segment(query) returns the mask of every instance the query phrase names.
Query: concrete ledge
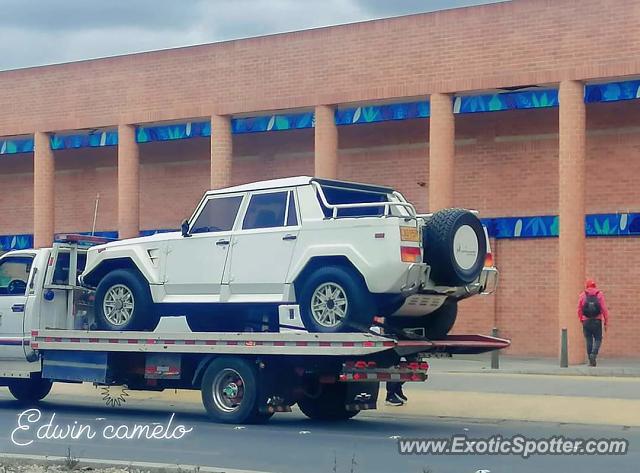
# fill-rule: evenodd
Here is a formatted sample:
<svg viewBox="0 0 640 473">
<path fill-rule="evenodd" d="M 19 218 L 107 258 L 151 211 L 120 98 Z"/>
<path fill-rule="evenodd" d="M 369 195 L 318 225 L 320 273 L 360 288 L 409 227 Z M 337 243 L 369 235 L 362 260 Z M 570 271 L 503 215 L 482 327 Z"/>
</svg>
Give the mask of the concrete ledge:
<svg viewBox="0 0 640 473">
<path fill-rule="evenodd" d="M 519 358 L 506 356 L 500 357 L 500 369 L 491 369 L 490 359 L 485 355 L 462 355 L 447 359 L 434 359 L 430 361 L 432 373 L 442 372 L 447 373 L 468 373 L 507 374 L 553 375 L 566 376 L 617 377 L 640 377 L 640 365 L 637 360 L 628 359 L 620 360 L 603 359 L 598 361 L 598 367 L 590 367 L 585 364 L 570 366 L 566 368 L 561 368 L 557 359 L 547 358 Z"/>
</svg>

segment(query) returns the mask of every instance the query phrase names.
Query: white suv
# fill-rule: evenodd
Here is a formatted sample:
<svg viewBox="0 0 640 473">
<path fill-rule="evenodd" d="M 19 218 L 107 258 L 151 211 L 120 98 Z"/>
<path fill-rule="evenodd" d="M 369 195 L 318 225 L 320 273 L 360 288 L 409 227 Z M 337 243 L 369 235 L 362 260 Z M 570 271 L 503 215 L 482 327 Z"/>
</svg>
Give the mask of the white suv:
<svg viewBox="0 0 640 473">
<path fill-rule="evenodd" d="M 307 177 L 295 177 L 254 183 L 207 192 L 190 218 L 182 223 L 182 231 L 113 242 L 89 249 L 82 284 L 96 289 L 96 322 L 100 328 L 111 330 L 153 330 L 161 316 L 185 315 L 192 331 L 210 331 L 279 330 L 278 307 L 284 305 L 297 305 L 305 328 L 311 332 L 338 332 L 368 330 L 375 316 L 387 316 L 386 324 L 400 328 L 423 327 L 432 338 L 443 335 L 428 329 L 427 319 L 435 320 L 439 311 L 451 319 L 451 307 L 457 300 L 485 290 L 495 283 L 495 268 L 484 268 L 487 240 L 479 219 L 470 211 L 451 209 L 428 216 L 418 216 L 413 206 L 392 188 Z M 433 258 L 423 257 L 423 235 L 428 248 L 433 247 Z"/>
</svg>

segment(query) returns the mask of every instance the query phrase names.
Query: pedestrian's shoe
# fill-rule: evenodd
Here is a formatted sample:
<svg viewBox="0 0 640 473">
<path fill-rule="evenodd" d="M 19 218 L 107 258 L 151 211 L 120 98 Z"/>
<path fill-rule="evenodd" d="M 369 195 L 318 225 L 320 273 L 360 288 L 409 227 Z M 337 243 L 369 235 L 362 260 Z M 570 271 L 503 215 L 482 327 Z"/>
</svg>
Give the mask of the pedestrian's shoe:
<svg viewBox="0 0 640 473">
<path fill-rule="evenodd" d="M 589 356 L 589 366 L 594 367 L 597 365 L 596 360 L 596 359 L 595 355 L 591 354 Z"/>
<path fill-rule="evenodd" d="M 408 401 L 408 399 L 404 394 L 401 388 L 397 391 L 399 392 L 396 392 L 395 397 L 402 401 L 403 403 L 407 403 Z"/>
<path fill-rule="evenodd" d="M 391 397 L 387 397 L 385 403 L 385 405 L 390 406 L 394 406 L 398 407 L 404 405 L 404 402 L 395 396 Z"/>
</svg>

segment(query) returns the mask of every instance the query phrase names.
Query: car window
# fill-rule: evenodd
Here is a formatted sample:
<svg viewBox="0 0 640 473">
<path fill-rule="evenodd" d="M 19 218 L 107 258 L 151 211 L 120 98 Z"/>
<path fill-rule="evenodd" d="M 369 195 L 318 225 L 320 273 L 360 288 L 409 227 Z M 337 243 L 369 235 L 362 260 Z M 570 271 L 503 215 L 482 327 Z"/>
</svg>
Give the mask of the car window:
<svg viewBox="0 0 640 473">
<path fill-rule="evenodd" d="M 384 193 L 364 191 L 360 190 L 328 186 L 321 186 L 328 203 L 333 205 L 340 204 L 373 203 L 379 203 L 389 201 L 388 195 Z M 380 216 L 384 215 L 384 206 L 373 206 L 371 207 L 345 208 L 337 210 L 337 217 L 357 217 Z M 332 209 L 327 207 L 320 201 L 324 213 L 326 217 L 332 217 Z"/>
<path fill-rule="evenodd" d="M 17 256 L 4 258 L 0 263 L 0 296 L 5 295 L 23 295 L 26 293 L 27 283 L 31 269 L 33 260 L 33 256 Z"/>
<path fill-rule="evenodd" d="M 60 252 L 58 255 L 54 272 L 52 283 L 58 285 L 65 285 L 69 284 L 70 253 L 66 252 Z M 79 275 L 83 272 L 86 265 L 86 253 L 78 253 L 77 258 L 77 274 Z"/>
<path fill-rule="evenodd" d="M 233 196 L 231 197 L 225 197 L 209 199 L 206 203 L 204 208 L 197 218 L 191 229 L 191 233 L 200 233 L 211 232 L 228 231 L 232 229 L 236 217 L 242 200 L 242 196 Z"/>
<path fill-rule="evenodd" d="M 284 225 L 285 211 L 287 204 L 287 191 L 252 195 L 246 214 L 243 221 L 242 229 L 254 229 L 280 227 Z"/>
<path fill-rule="evenodd" d="M 286 226 L 298 226 L 298 221 L 296 211 L 295 201 L 293 191 L 290 192 L 289 201 Z"/>
</svg>

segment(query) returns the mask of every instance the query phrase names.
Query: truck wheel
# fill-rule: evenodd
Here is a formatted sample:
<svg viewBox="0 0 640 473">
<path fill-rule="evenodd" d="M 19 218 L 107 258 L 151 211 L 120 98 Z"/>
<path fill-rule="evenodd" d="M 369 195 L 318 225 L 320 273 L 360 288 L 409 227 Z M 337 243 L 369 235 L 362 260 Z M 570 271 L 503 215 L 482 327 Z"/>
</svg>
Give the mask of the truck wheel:
<svg viewBox="0 0 640 473">
<path fill-rule="evenodd" d="M 444 339 L 453 327 L 457 316 L 457 306 L 458 302 L 454 299 L 447 299 L 440 308 L 429 314 L 422 316 L 392 316 L 387 319 L 387 323 L 392 327 L 399 329 L 404 329 L 419 328 L 424 329 L 426 338 L 433 340 Z"/>
<path fill-rule="evenodd" d="M 206 370 L 202 378 L 201 389 L 203 404 L 210 418 L 214 421 L 233 424 L 256 423 L 266 421 L 269 417 L 259 413 L 259 400 L 256 367 L 249 362 L 239 358 L 227 357 L 222 357 L 213 361 Z"/>
<path fill-rule="evenodd" d="M 298 406 L 303 413 L 312 420 L 329 420 L 334 421 L 350 419 L 359 413 L 359 411 L 348 411 L 345 406 L 346 402 L 347 385 L 343 383 L 338 383 L 334 384 L 323 384 L 319 395 L 314 397 L 306 396 L 298 400 Z"/>
<path fill-rule="evenodd" d="M 24 402 L 34 402 L 42 400 L 48 395 L 52 388 L 53 383 L 49 380 L 43 379 L 38 375 L 29 379 L 16 379 L 8 385 L 10 393 L 19 401 Z"/>
<path fill-rule="evenodd" d="M 423 229 L 423 241 L 425 260 L 431 267 L 431 277 L 437 285 L 450 286 L 462 286 L 470 283 L 477 279 L 483 269 L 486 252 L 486 241 L 483 227 L 480 221 L 472 212 L 462 209 L 445 209 L 437 212 L 425 222 Z"/>
<path fill-rule="evenodd" d="M 316 270 L 305 280 L 301 288 L 299 300 L 302 320 L 306 329 L 310 332 L 334 333 L 343 332 L 360 332 L 369 328 L 375 315 L 371 296 L 358 274 L 354 271 L 340 266 L 326 266 Z"/>
<path fill-rule="evenodd" d="M 118 269 L 107 274 L 98 285 L 95 297 L 96 320 L 100 329 L 115 331 L 120 330 L 124 331 L 131 330 L 154 330 L 159 320 L 155 313 L 154 306 L 148 284 L 134 271 L 127 269 Z"/>
</svg>

